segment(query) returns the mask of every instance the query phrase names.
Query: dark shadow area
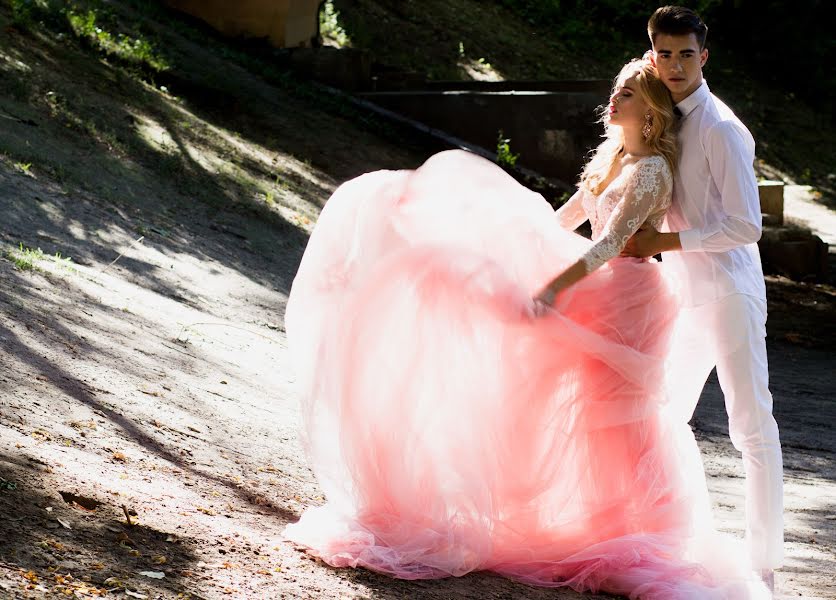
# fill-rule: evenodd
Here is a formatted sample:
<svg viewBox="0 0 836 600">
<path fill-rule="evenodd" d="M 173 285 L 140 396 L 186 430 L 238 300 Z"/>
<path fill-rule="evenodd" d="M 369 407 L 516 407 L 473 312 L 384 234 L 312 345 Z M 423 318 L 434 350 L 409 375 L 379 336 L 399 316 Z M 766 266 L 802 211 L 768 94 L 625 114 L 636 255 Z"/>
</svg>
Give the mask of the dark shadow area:
<svg viewBox="0 0 836 600">
<path fill-rule="evenodd" d="M 595 594 L 579 593 L 567 588 L 557 588 L 551 589 L 534 587 L 515 582 L 491 573 L 472 573 L 459 578 L 450 578 L 435 580 L 419 580 L 411 581 L 397 580 L 363 569 L 343 569 L 337 571 L 344 574 L 348 579 L 366 586 L 374 591 L 374 598 L 384 600 L 419 599 L 427 597 L 463 600 L 478 598 L 493 600 L 602 600 L 622 597 L 604 593 Z"/>
<path fill-rule="evenodd" d="M 832 462 L 836 456 L 836 443 L 831 432 L 831 425 L 836 419 L 836 403 L 832 402 L 833 374 L 822 369 L 830 355 L 821 351 L 795 347 L 768 345 L 770 365 L 770 389 L 773 395 L 774 407 L 773 412 L 779 427 L 782 445 L 787 453 L 787 468 L 792 468 L 796 462 L 802 471 L 810 471 L 810 452 L 820 453 L 832 463 L 830 469 L 822 469 L 820 465 L 812 467 L 819 477 L 836 482 L 836 466 Z M 716 373 L 712 372 L 704 389 L 691 424 L 702 435 L 722 440 L 734 452 L 728 436 L 728 421 L 722 391 L 717 380 Z M 800 452 L 798 457 L 791 455 L 795 451 Z"/>
<path fill-rule="evenodd" d="M 469 64 L 478 71 L 486 63 L 506 80 L 535 80 L 612 78 L 625 61 L 642 55 L 649 46 L 645 23 L 656 6 L 631 3 L 543 2 L 536 0 L 463 0 L 402 3 L 379 0 L 333 0 L 338 23 L 353 48 L 371 52 L 381 64 L 375 69 L 379 78 L 398 81 L 471 79 L 482 75 L 462 67 Z M 835 149 L 830 101 L 835 78 L 822 70 L 834 48 L 826 35 L 809 36 L 808 24 L 822 18 L 823 4 L 809 0 L 804 7 L 777 2 L 757 8 L 751 3 L 702 3 L 703 17 L 708 21 L 710 57 L 704 72 L 713 92 L 728 104 L 751 130 L 758 144 L 757 155 L 774 169 L 758 165 L 759 173 L 768 178 L 786 177 L 796 183 L 813 185 L 821 194 L 817 201 L 836 209 L 836 180 L 832 178 Z M 763 51 L 751 52 L 753 39 L 770 40 Z M 800 17 L 784 22 L 773 15 L 790 13 Z M 782 69 L 775 64 L 793 65 Z"/>
<path fill-rule="evenodd" d="M 50 482 L 48 467 L 24 456 L 4 453 L 0 453 L 0 478 L 10 484 L 0 490 L 0 580 L 10 581 L 22 593 L 29 585 L 30 594 L 38 592 L 35 586 L 39 585 L 56 594 L 75 597 L 72 592 L 86 584 L 101 589 L 125 588 L 158 594 L 172 595 L 194 593 L 194 584 L 181 574 L 194 567 L 196 559 L 188 533 L 159 530 L 139 523 L 129 527 L 117 504 L 104 504 L 91 511 L 67 504 Z M 140 571 L 165 572 L 165 578 L 156 580 L 137 575 Z M 165 562 L 160 565 L 160 559 L 154 557 L 165 557 Z"/>
<path fill-rule="evenodd" d="M 452 577 L 445 579 L 406 581 L 394 579 L 363 569 L 343 569 L 349 579 L 365 585 L 376 592 L 374 597 L 383 600 L 399 600 L 403 598 L 418 599 L 426 597 L 455 599 L 482 598 L 489 600 L 509 599 L 532 600 L 604 600 L 608 598 L 623 598 L 610 594 L 600 593 L 596 594 L 580 593 L 568 588 L 540 588 L 518 583 L 491 573 L 471 573 L 462 577 Z M 462 591 L 464 583 L 466 591 Z"/>
</svg>

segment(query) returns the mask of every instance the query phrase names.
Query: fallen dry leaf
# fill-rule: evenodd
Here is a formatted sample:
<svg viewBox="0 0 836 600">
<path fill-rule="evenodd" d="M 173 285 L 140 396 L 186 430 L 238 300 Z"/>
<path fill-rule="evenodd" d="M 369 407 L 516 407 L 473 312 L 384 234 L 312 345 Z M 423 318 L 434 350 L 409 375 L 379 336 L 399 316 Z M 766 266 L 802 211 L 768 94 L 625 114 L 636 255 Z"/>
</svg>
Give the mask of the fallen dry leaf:
<svg viewBox="0 0 836 600">
<path fill-rule="evenodd" d="M 150 578 L 157 579 L 161 579 L 165 578 L 165 573 L 157 571 L 142 571 L 137 574 Z"/>
<path fill-rule="evenodd" d="M 65 502 L 75 507 L 90 511 L 95 510 L 102 503 L 94 499 L 76 495 L 70 492 L 59 491 L 59 493 Z"/>
</svg>

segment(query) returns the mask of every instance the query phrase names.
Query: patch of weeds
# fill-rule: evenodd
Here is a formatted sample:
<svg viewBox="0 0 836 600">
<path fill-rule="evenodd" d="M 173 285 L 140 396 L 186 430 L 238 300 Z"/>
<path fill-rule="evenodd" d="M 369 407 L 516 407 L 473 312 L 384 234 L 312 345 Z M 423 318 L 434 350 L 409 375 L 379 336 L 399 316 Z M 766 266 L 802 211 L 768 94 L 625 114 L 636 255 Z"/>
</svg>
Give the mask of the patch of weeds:
<svg viewBox="0 0 836 600">
<path fill-rule="evenodd" d="M 60 269 L 68 271 L 73 273 L 77 272 L 77 271 L 71 257 L 63 257 L 60 252 L 56 252 L 53 256 L 49 257 Z"/>
<path fill-rule="evenodd" d="M 171 66 L 165 58 L 157 52 L 152 44 L 142 36 L 134 37 L 122 33 L 114 34 L 104 29 L 98 21 L 98 13 L 94 10 L 88 10 L 84 13 L 70 8 L 66 13 L 67 20 L 74 34 L 108 56 L 113 56 L 126 63 L 149 68 L 158 73 L 169 70 Z"/>
<path fill-rule="evenodd" d="M 112 8 L 93 2 L 94 7 L 80 7 L 77 3 L 58 0 L 9 0 L 11 6 L 13 23 L 19 28 L 32 30 L 39 23 L 57 32 L 60 39 L 68 32 L 95 50 L 127 66 L 132 66 L 151 73 L 160 73 L 170 69 L 171 65 L 147 38 L 133 30 L 116 33 L 107 29 L 114 29 L 120 25 L 120 20 Z"/>
<path fill-rule="evenodd" d="M 496 152 L 497 157 L 496 160 L 497 164 L 506 168 L 513 168 L 519 158 L 519 154 L 515 154 L 511 151 L 510 138 L 505 138 L 502 129 L 498 133 Z"/>
<path fill-rule="evenodd" d="M 32 163 L 15 162 L 13 166 L 22 173 L 27 176 L 34 177 L 34 176 L 31 172 Z"/>
<path fill-rule="evenodd" d="M 20 242 L 18 248 L 6 251 L 6 257 L 13 262 L 16 268 L 21 271 L 36 271 L 40 270 L 36 263 L 44 258 L 44 254 L 40 248 L 34 249 L 25 246 Z"/>
<path fill-rule="evenodd" d="M 35 249 L 25 246 L 21 241 L 17 248 L 12 248 L 4 252 L 5 257 L 14 263 L 16 269 L 23 271 L 42 271 L 38 263 L 45 261 L 53 262 L 58 268 L 72 272 L 77 271 L 71 257 L 64 257 L 59 251 L 52 255 L 47 255 L 39 248 Z"/>
</svg>

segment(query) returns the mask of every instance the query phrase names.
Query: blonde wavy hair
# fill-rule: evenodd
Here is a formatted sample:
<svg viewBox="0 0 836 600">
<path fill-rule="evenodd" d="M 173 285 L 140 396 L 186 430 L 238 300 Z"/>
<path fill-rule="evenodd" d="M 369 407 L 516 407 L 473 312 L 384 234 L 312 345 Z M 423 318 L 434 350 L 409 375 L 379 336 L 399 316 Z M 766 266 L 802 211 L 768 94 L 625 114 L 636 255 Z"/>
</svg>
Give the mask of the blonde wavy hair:
<svg viewBox="0 0 836 600">
<path fill-rule="evenodd" d="M 657 70 L 650 60 L 645 58 L 632 60 L 623 67 L 614 81 L 612 91 L 613 95 L 623 82 L 635 75 L 638 92 L 648 105 L 651 116 L 651 129 L 646 141 L 652 152 L 661 155 L 666 160 L 673 173 L 678 157 L 676 138 L 676 121 L 673 102 L 669 91 L 659 77 Z M 579 186 L 597 195 L 603 191 L 603 184 L 607 179 L 624 145 L 623 132 L 621 128 L 610 124 L 606 106 L 601 107 L 603 111 L 602 121 L 605 127 L 604 141 L 596 148 L 592 157 L 585 166 L 580 178 Z"/>
</svg>

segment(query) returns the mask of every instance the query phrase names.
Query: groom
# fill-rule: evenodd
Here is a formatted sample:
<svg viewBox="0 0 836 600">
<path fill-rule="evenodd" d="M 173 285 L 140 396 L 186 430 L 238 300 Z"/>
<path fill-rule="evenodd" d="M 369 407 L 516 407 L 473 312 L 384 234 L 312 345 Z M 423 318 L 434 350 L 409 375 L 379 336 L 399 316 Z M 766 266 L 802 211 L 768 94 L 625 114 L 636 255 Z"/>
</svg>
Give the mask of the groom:
<svg viewBox="0 0 836 600">
<path fill-rule="evenodd" d="M 678 389 L 696 391 L 696 398 L 674 397 L 687 421 L 693 414 L 700 391 L 712 368 L 716 367 L 728 414 L 730 438 L 742 455 L 746 479 L 746 539 L 753 567 L 774 590 L 774 572 L 783 562 L 783 508 L 782 457 L 777 425 L 772 415 L 772 397 L 769 390 L 765 335 L 766 309 L 765 286 L 757 245 L 761 232 L 761 214 L 753 167 L 755 144 L 750 133 L 729 108 L 711 93 L 701 74 L 709 54 L 705 46 L 707 27 L 695 12 L 677 5 L 658 8 L 647 23 L 654 59 L 660 77 L 670 91 L 681 117 L 679 137 L 680 157 L 674 179 L 673 204 L 668 212 L 663 233 L 650 228 L 640 231 L 630 240 L 622 255 L 644 257 L 662 252 L 663 262 L 672 269 L 680 286 L 684 308 L 671 363 L 685 367 L 673 377 Z"/>
</svg>

